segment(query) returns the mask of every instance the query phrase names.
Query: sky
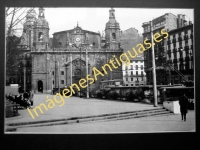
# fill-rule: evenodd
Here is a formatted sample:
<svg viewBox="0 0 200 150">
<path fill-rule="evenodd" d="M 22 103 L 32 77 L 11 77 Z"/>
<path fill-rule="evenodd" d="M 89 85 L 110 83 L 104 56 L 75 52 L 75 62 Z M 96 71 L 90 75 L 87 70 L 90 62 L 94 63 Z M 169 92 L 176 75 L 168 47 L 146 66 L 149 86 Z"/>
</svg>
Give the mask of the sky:
<svg viewBox="0 0 200 150">
<path fill-rule="evenodd" d="M 45 17 L 48 22 L 49 22 L 50 30 L 50 38 L 54 32 L 56 32 L 73 29 L 76 25 L 77 27 L 77 22 L 82 29 L 101 33 L 105 30 L 105 26 L 109 19 L 109 12 L 110 8 L 73 8 L 68 7 L 64 8 L 45 8 Z M 189 20 L 193 22 L 194 24 L 194 20 L 193 9 L 169 9 L 171 8 L 163 9 L 157 9 L 132 8 L 114 8 L 115 10 L 115 16 L 117 21 L 120 25 L 120 29 L 123 31 L 128 29 L 132 27 L 137 29 L 139 33 L 143 32 L 142 24 L 143 22 L 147 22 L 153 19 L 170 12 L 175 15 L 180 14 L 185 14 L 186 16 L 186 20 L 189 21 Z M 38 9 L 36 9 L 37 13 Z"/>
<path fill-rule="evenodd" d="M 45 12 L 45 17 L 49 24 L 50 29 L 49 33 L 50 37 L 53 37 L 53 33 L 72 29 L 77 26 L 77 22 L 82 29 L 101 33 L 105 30 L 105 26 L 109 19 L 109 10 L 112 8 L 107 7 L 103 8 L 93 7 L 95 8 L 87 7 L 81 7 L 77 8 L 69 7 L 65 7 L 59 8 L 61 7 L 53 8 L 45 8 L 44 6 Z M 180 9 L 182 8 L 175 9 L 165 8 L 167 9 L 150 8 L 152 9 L 142 8 L 114 8 L 115 10 L 115 17 L 120 26 L 120 29 L 123 31 L 128 29 L 132 27 L 137 29 L 139 33 L 143 33 L 142 23 L 144 22 L 148 22 L 153 19 L 170 12 L 175 15 L 180 14 L 185 14 L 186 16 L 186 20 L 189 21 L 189 20 L 193 22 L 194 24 L 194 18 L 193 9 Z M 39 13 L 38 8 L 35 8 L 37 14 Z"/>
</svg>

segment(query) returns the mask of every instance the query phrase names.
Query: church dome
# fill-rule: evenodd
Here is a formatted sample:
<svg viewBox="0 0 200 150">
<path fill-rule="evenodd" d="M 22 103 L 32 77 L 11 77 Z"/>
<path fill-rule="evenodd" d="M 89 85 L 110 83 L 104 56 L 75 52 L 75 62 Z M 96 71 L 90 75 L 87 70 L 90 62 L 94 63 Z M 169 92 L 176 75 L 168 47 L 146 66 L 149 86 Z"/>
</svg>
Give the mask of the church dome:
<svg viewBox="0 0 200 150">
<path fill-rule="evenodd" d="M 36 26 L 42 26 L 48 28 L 49 28 L 49 23 L 47 22 L 45 18 L 38 18 L 35 23 Z"/>
<path fill-rule="evenodd" d="M 26 18 L 26 22 L 24 23 L 24 27 L 34 25 L 34 23 L 36 19 L 36 13 L 34 9 L 29 9 L 27 12 Z"/>
</svg>

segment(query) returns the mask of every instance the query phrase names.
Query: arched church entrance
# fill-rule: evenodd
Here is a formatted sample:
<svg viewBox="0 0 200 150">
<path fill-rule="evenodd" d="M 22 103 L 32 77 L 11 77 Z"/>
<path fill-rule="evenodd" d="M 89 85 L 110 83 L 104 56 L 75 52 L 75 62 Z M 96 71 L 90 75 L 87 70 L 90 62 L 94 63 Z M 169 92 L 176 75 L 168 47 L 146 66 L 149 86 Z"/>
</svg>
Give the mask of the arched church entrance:
<svg viewBox="0 0 200 150">
<path fill-rule="evenodd" d="M 38 92 L 42 92 L 43 94 L 43 83 L 40 79 L 38 82 Z"/>
<path fill-rule="evenodd" d="M 77 83 L 75 84 L 79 85 L 79 81 L 81 78 L 85 78 L 86 74 L 86 62 L 83 60 L 79 58 L 75 59 L 72 61 L 72 67 L 73 65 L 72 70 L 72 83 Z M 80 92 L 81 92 L 82 94 L 83 90 L 82 88 Z M 81 93 L 77 94 L 80 95 L 80 94 Z"/>
</svg>

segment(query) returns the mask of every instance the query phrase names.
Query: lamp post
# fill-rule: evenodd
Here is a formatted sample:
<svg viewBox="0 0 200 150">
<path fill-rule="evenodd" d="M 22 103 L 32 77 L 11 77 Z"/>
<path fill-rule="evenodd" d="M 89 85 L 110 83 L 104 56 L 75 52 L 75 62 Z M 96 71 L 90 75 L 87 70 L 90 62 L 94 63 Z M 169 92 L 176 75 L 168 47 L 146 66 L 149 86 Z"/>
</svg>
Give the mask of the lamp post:
<svg viewBox="0 0 200 150">
<path fill-rule="evenodd" d="M 156 78 L 156 71 L 155 60 L 154 47 L 155 43 L 154 45 L 153 32 L 153 28 L 152 21 L 150 21 L 151 36 L 152 51 L 152 68 L 153 78 L 153 82 L 154 96 L 154 107 L 157 107 L 158 106 L 157 101 L 157 93 Z"/>
</svg>

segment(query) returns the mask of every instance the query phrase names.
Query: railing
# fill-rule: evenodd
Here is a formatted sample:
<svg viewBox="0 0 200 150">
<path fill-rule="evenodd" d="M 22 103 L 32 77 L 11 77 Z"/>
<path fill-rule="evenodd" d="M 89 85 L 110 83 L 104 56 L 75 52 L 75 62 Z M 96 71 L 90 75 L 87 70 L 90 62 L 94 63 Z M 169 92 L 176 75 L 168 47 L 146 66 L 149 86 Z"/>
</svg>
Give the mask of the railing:
<svg viewBox="0 0 200 150">
<path fill-rule="evenodd" d="M 169 65 L 176 73 L 177 71 L 177 75 L 178 74 L 182 77 L 184 77 L 182 78 L 186 81 L 188 81 L 188 80 L 180 71 L 176 69 L 173 65 L 169 64 Z"/>
</svg>

